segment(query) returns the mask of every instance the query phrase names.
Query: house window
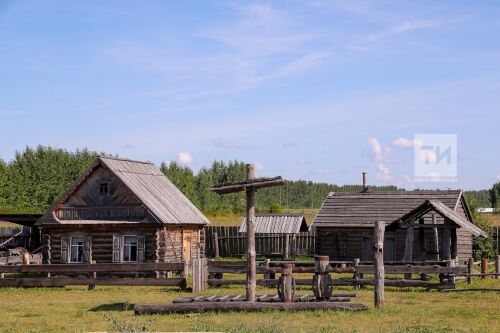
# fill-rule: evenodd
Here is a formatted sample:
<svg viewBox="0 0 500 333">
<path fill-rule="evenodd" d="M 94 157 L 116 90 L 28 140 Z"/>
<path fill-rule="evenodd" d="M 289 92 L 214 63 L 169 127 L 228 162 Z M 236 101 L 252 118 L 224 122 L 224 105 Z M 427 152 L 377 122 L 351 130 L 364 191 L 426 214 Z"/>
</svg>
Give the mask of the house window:
<svg viewBox="0 0 500 333">
<path fill-rule="evenodd" d="M 72 263 L 82 263 L 83 261 L 84 255 L 84 251 L 85 237 L 71 237 L 70 240 L 70 256 L 69 261 Z"/>
<path fill-rule="evenodd" d="M 109 196 L 109 183 L 100 183 L 99 186 L 99 196 Z"/>
<path fill-rule="evenodd" d="M 136 236 L 123 236 L 123 240 L 122 261 L 125 262 L 134 262 L 138 261 L 138 237 Z"/>
</svg>

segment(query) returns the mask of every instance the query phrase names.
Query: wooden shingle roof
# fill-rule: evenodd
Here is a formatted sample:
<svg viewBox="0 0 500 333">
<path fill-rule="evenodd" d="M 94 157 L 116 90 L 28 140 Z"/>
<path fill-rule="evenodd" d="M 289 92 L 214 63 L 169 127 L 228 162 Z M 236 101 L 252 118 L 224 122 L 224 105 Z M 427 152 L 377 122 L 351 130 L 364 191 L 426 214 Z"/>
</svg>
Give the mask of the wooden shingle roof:
<svg viewBox="0 0 500 333">
<path fill-rule="evenodd" d="M 436 191 L 424 190 L 422 191 L 389 191 L 385 192 L 381 191 L 359 192 L 331 192 L 326 198 L 320 210 L 314 220 L 313 225 L 319 227 L 373 227 L 375 221 L 379 220 L 387 223 L 391 223 L 420 205 L 427 200 L 438 200 L 454 212 L 463 199 L 462 190 L 442 190 Z M 466 208 L 467 219 L 472 222 L 472 218 L 464 201 L 463 203 Z"/>
<path fill-rule="evenodd" d="M 297 234 L 302 231 L 307 232 L 308 228 L 304 215 L 278 214 L 269 214 L 267 215 L 257 215 L 254 222 L 255 226 L 255 233 L 270 234 Z M 246 217 L 244 217 L 240 226 L 239 232 L 246 233 L 247 229 L 246 222 Z"/>
<path fill-rule="evenodd" d="M 197 224 L 202 225 L 209 224 L 208 220 L 176 186 L 151 162 L 144 162 L 118 158 L 104 157 L 100 156 L 96 162 L 88 169 L 80 179 L 73 184 L 69 190 L 65 193 L 54 207 L 37 222 L 38 225 L 43 224 L 47 221 L 60 221 L 53 213 L 54 209 L 65 202 L 78 187 L 81 184 L 88 178 L 97 167 L 101 166 L 106 168 L 121 180 L 126 187 L 137 197 L 158 223 L 171 224 Z"/>
</svg>

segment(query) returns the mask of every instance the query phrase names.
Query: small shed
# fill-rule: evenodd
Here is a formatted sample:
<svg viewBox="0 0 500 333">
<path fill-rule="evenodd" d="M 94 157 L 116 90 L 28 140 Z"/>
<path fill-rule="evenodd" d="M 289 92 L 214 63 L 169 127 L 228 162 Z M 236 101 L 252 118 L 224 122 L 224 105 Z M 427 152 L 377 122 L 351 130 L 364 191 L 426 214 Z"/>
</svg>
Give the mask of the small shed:
<svg viewBox="0 0 500 333">
<path fill-rule="evenodd" d="M 441 254 L 441 260 L 457 259 L 458 251 L 457 229 L 461 229 L 475 236 L 487 237 L 487 233 L 464 218 L 449 208 L 439 200 L 426 200 L 426 201 L 397 220 L 386 226 L 386 231 L 393 231 L 401 228 L 405 228 L 405 260 L 412 260 L 413 255 L 414 235 L 415 228 L 419 231 L 418 243 L 420 248 L 426 248 L 426 241 L 424 237 L 425 229 L 431 229 L 433 232 L 430 246 L 433 252 Z M 443 222 L 438 224 L 436 223 L 437 219 L 434 219 L 434 223 L 430 224 L 425 224 L 425 216 L 430 213 L 433 213 L 440 216 Z M 438 230 L 442 229 L 442 240 L 439 244 Z"/>
<path fill-rule="evenodd" d="M 92 261 L 99 263 L 122 262 L 166 262 L 185 261 L 204 256 L 204 226 L 210 222 L 168 178 L 152 163 L 119 158 L 99 157 L 95 162 L 62 196 L 53 207 L 35 223 L 41 229 L 44 246 L 43 263 L 84 263 Z"/>
<path fill-rule="evenodd" d="M 255 234 L 297 234 L 300 232 L 307 232 L 308 228 L 305 217 L 304 215 L 288 214 L 267 214 L 265 215 L 256 215 L 254 224 L 255 226 Z M 247 228 L 246 223 L 246 217 L 243 217 L 239 230 L 240 233 L 246 233 Z"/>
</svg>

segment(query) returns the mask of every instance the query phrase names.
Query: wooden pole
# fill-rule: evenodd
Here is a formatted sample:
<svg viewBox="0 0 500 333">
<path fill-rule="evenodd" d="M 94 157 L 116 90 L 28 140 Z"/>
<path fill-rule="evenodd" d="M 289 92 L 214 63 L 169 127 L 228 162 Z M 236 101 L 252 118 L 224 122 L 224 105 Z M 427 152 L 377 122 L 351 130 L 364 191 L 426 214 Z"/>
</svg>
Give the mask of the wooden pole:
<svg viewBox="0 0 500 333">
<path fill-rule="evenodd" d="M 469 275 L 467 277 L 467 282 L 468 284 L 472 284 L 473 278 L 471 274 L 473 273 L 473 259 L 471 256 L 468 260 L 468 266 L 467 264 L 468 269 L 468 273 Z"/>
<path fill-rule="evenodd" d="M 255 302 L 256 290 L 256 262 L 255 239 L 255 229 L 254 225 L 255 217 L 255 189 L 252 187 L 246 190 L 247 208 L 247 221 L 246 219 L 247 227 L 247 281 L 246 296 L 248 302 Z M 255 179 L 254 166 L 253 164 L 247 164 L 246 167 L 247 180 Z"/>
<path fill-rule="evenodd" d="M 443 229 L 442 250 L 441 248 L 442 260 L 443 260 L 447 261 L 451 259 L 451 232 L 450 228 Z"/>
<path fill-rule="evenodd" d="M 219 248 L 218 233 L 216 232 L 214 232 L 213 234 L 214 248 L 215 256 L 217 259 L 220 255 L 219 250 Z"/>
<path fill-rule="evenodd" d="M 487 258 L 483 258 L 482 260 L 481 258 L 481 274 L 486 274 L 488 271 L 488 260 Z M 481 275 L 481 279 L 485 279 L 488 277 L 485 275 Z"/>
<path fill-rule="evenodd" d="M 495 271 L 497 275 L 495 277 L 496 279 L 500 279 L 500 255 L 497 255 L 495 258 Z"/>
<path fill-rule="evenodd" d="M 284 248 L 285 246 L 284 252 L 284 256 L 285 260 L 288 260 L 289 256 L 290 241 L 289 234 L 285 234 L 285 241 Z"/>
<path fill-rule="evenodd" d="M 384 303 L 384 267 L 383 246 L 384 242 L 385 222 L 381 221 L 376 221 L 374 229 L 374 260 L 375 280 L 374 301 L 375 307 L 379 309 L 383 307 Z"/>
<path fill-rule="evenodd" d="M 433 260 L 439 261 L 439 239 L 438 230 L 437 228 L 433 228 L 432 231 L 432 251 L 434 254 L 433 256 Z M 437 219 L 435 214 L 432 214 L 432 224 L 435 225 L 437 224 Z"/>
<path fill-rule="evenodd" d="M 419 228 L 419 236 L 418 234 L 419 240 L 419 245 L 420 253 L 419 255 L 422 260 L 423 258 L 423 262 L 428 260 L 427 252 L 425 244 L 425 231 L 423 228 Z M 420 275 L 420 279 L 423 281 L 427 281 L 427 276 L 424 272 Z M 421 226 L 425 224 L 425 222 L 424 218 L 420 218 L 422 219 L 419 219 L 419 225 Z"/>
<path fill-rule="evenodd" d="M 407 227 L 406 231 L 405 244 L 405 261 L 410 263 L 413 259 L 413 247 L 414 229 L 414 225 L 412 221 Z M 404 279 L 410 280 L 412 279 L 412 275 L 413 274 L 409 273 L 404 275 Z"/>
<path fill-rule="evenodd" d="M 282 270 L 279 283 L 280 287 L 279 292 L 280 300 L 284 303 L 292 303 L 294 294 L 293 283 L 293 270 L 294 264 L 286 263 L 281 265 Z"/>
<path fill-rule="evenodd" d="M 331 292 L 329 274 L 328 272 L 329 258 L 328 256 L 315 256 L 315 274 L 313 280 L 313 289 L 314 295 L 317 300 L 329 300 L 331 296 Z"/>
</svg>

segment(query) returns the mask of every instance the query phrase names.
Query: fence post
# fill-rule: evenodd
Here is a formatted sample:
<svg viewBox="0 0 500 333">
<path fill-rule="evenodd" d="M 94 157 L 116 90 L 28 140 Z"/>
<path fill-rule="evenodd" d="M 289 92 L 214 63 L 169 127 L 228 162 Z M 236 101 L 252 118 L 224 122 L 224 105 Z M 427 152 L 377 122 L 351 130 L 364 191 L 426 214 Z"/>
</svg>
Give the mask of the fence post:
<svg viewBox="0 0 500 333">
<path fill-rule="evenodd" d="M 500 271 L 500 255 L 497 255 L 495 258 L 495 272 L 496 274 L 495 279 L 500 279 L 500 275 L 499 277 Z"/>
<path fill-rule="evenodd" d="M 285 234 L 285 260 L 288 260 L 289 256 L 289 252 L 290 244 L 289 234 Z"/>
<path fill-rule="evenodd" d="M 375 307 L 379 309 L 384 306 L 384 277 L 385 279 L 384 263 L 383 246 L 384 242 L 385 222 L 383 221 L 376 221 L 374 229 L 374 266 L 375 280 L 374 301 Z"/>
<path fill-rule="evenodd" d="M 96 272 L 89 272 L 89 277 L 95 279 L 96 279 L 97 275 Z M 95 288 L 95 284 L 90 284 L 89 283 L 88 288 L 89 291 L 94 289 Z M 90 264 L 96 264 L 96 261 L 91 259 Z"/>
<path fill-rule="evenodd" d="M 359 258 L 355 258 L 353 261 L 354 274 L 353 277 L 356 280 L 360 280 L 360 273 L 357 272 L 357 268 L 356 267 L 360 264 L 360 260 Z M 360 285 L 356 282 L 355 281 L 355 285 L 354 285 L 356 290 L 360 289 Z"/>
<path fill-rule="evenodd" d="M 278 294 L 279 292 L 280 300 L 284 303 L 293 303 L 294 290 L 293 271 L 294 264 L 286 263 L 281 265 L 282 272 L 279 281 Z"/>
<path fill-rule="evenodd" d="M 313 279 L 313 289 L 314 295 L 317 300 L 329 300 L 331 296 L 331 281 L 330 276 L 328 272 L 329 258 L 328 256 L 315 256 L 315 271 Z"/>
<path fill-rule="evenodd" d="M 487 258 L 483 258 L 482 260 L 481 258 L 481 279 L 486 279 L 487 277 L 487 275 L 484 275 L 488 273 L 488 260 Z"/>
<path fill-rule="evenodd" d="M 471 256 L 468 260 L 468 266 L 467 264 L 468 269 L 468 273 L 469 275 L 467 277 L 467 283 L 472 285 L 473 277 L 471 274 L 473 273 L 473 259 Z"/>
<path fill-rule="evenodd" d="M 219 251 L 218 233 L 216 232 L 213 233 L 214 251 L 215 252 L 214 254 L 215 258 L 218 258 L 220 256 Z"/>
<path fill-rule="evenodd" d="M 198 259 L 192 259 L 192 278 L 193 292 L 202 292 L 208 288 L 208 266 L 206 258 L 202 258 Z"/>
</svg>

